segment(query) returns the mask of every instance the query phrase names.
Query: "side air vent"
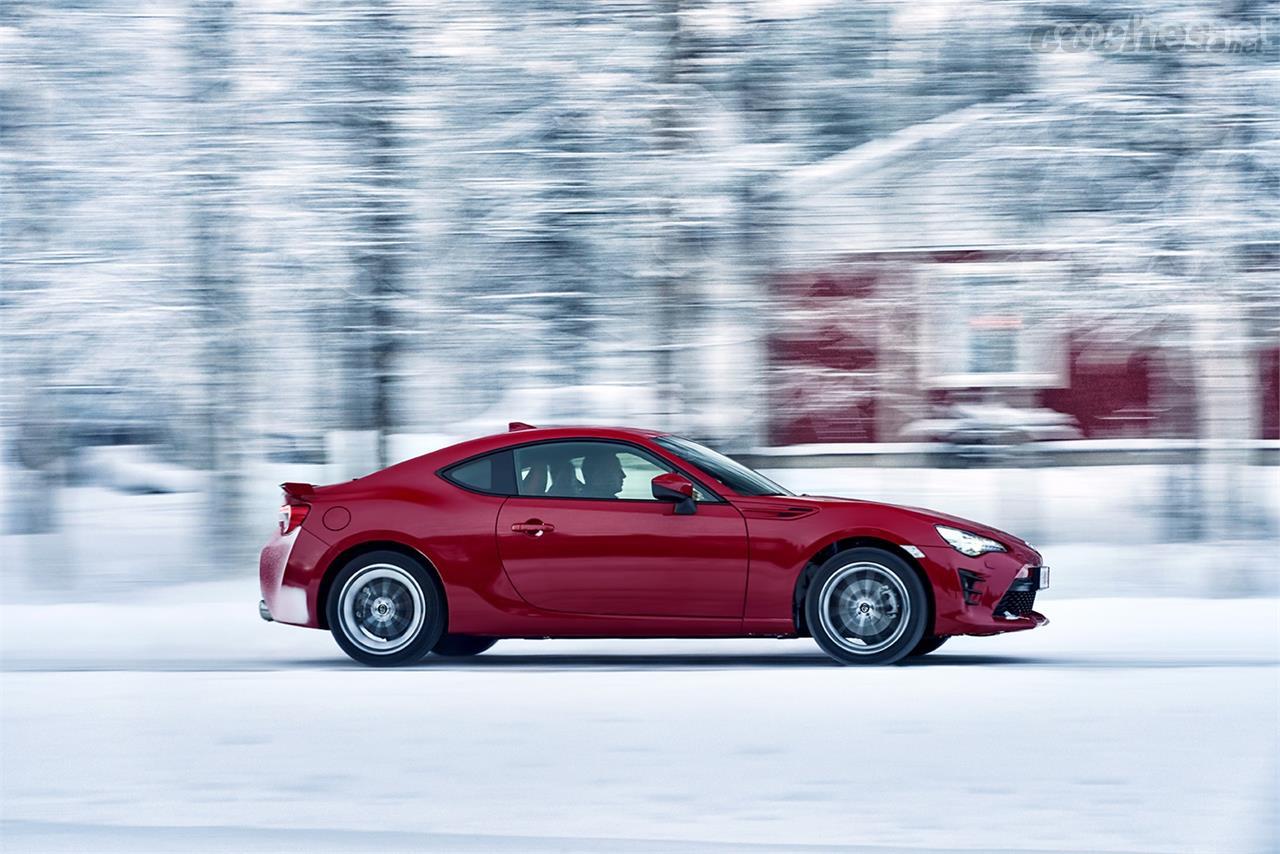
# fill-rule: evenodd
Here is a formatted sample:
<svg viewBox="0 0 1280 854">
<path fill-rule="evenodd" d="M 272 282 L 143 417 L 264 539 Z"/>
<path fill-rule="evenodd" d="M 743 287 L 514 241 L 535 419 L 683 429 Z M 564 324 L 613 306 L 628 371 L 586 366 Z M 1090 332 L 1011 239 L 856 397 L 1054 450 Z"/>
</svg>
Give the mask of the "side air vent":
<svg viewBox="0 0 1280 854">
<path fill-rule="evenodd" d="M 771 507 L 759 506 L 753 507 L 741 506 L 740 509 L 745 517 L 753 519 L 764 519 L 787 520 L 805 517 L 817 512 L 815 508 L 809 507 Z"/>
<path fill-rule="evenodd" d="M 780 518 L 784 518 L 789 519 L 794 518 L 798 518 L 809 515 L 815 512 L 813 508 L 805 507 L 789 507 L 778 510 L 776 515 Z"/>
</svg>

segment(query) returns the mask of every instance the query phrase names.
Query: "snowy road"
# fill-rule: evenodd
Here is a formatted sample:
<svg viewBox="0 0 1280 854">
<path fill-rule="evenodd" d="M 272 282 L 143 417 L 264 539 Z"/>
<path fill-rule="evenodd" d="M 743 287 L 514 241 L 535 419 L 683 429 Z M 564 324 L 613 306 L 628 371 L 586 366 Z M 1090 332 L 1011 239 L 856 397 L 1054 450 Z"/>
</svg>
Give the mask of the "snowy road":
<svg viewBox="0 0 1280 854">
<path fill-rule="evenodd" d="M 433 660 L 413 669 L 385 672 L 349 666 L 325 634 L 259 623 L 249 602 L 224 601 L 226 589 L 210 585 L 209 601 L 159 610 L 150 605 L 3 606 L 2 743 L 3 851 L 751 851 L 758 850 L 1223 852 L 1273 852 L 1277 843 L 1277 724 L 1280 711 L 1280 604 L 1275 600 L 1044 600 L 1053 625 L 1026 635 L 955 641 L 915 665 L 882 669 L 835 668 L 807 641 L 505 642 L 473 662 Z M 51 641 L 45 627 L 67 617 L 80 622 L 78 637 Z"/>
</svg>

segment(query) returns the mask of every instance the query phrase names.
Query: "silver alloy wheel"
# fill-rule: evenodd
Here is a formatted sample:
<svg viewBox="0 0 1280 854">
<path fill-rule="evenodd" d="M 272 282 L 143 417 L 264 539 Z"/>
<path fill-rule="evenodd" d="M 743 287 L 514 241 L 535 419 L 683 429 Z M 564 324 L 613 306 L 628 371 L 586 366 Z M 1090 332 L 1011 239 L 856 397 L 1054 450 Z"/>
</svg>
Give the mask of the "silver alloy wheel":
<svg viewBox="0 0 1280 854">
<path fill-rule="evenodd" d="M 381 563 L 368 566 L 355 573 L 345 584 L 340 595 L 340 625 L 345 636 L 364 651 L 375 654 L 389 654 L 401 650 L 416 638 L 425 618 L 424 598 L 420 585 L 410 572 L 396 565 Z"/>
<path fill-rule="evenodd" d="M 857 655 L 870 655 L 889 647 L 900 639 L 908 626 L 910 615 L 910 603 L 905 586 L 897 575 L 882 565 L 871 562 L 859 562 L 840 567 L 824 583 L 818 597 L 820 620 L 828 638 L 843 649 Z"/>
</svg>

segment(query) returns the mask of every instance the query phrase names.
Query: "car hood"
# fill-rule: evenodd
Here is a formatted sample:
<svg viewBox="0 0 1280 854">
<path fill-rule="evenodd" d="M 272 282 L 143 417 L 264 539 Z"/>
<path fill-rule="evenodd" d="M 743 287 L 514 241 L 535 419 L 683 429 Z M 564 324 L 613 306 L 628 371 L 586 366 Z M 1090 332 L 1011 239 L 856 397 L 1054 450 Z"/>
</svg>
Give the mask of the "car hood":
<svg viewBox="0 0 1280 854">
<path fill-rule="evenodd" d="M 1034 550 L 1032 546 L 1022 539 L 1007 532 L 973 520 L 926 508 L 857 499 L 829 496 L 799 495 L 769 498 L 791 506 L 803 503 L 821 509 L 851 512 L 864 511 L 886 511 L 903 515 L 931 524 L 941 524 L 959 528 L 983 536 Z"/>
</svg>

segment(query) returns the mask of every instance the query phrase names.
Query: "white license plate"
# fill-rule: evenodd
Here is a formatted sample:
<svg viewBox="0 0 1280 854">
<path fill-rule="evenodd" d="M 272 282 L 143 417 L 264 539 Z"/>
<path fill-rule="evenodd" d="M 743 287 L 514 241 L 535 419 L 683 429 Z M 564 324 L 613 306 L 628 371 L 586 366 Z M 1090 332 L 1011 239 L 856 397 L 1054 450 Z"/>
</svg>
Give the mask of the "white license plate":
<svg viewBox="0 0 1280 854">
<path fill-rule="evenodd" d="M 1039 569 L 1039 589 L 1047 589 L 1050 585 L 1050 567 L 1046 566 L 1041 566 Z"/>
</svg>

